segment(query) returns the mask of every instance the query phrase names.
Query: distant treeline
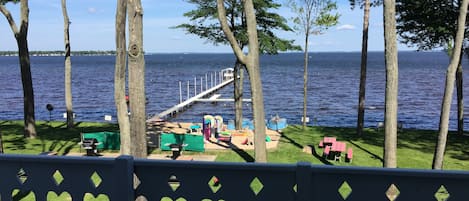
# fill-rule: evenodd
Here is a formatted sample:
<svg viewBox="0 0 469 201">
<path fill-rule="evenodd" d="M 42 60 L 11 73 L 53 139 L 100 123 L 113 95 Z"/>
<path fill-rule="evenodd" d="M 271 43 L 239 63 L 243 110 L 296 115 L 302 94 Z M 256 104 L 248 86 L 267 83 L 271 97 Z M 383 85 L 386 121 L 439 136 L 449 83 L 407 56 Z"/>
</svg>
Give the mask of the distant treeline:
<svg viewBox="0 0 469 201">
<path fill-rule="evenodd" d="M 115 55 L 116 52 L 114 50 L 98 51 L 91 50 L 87 51 L 73 51 L 71 52 L 72 56 L 91 56 L 110 55 Z M 30 51 L 30 56 L 63 56 L 65 55 L 64 51 Z M 16 51 L 0 51 L 0 56 L 18 56 L 18 52 Z"/>
</svg>

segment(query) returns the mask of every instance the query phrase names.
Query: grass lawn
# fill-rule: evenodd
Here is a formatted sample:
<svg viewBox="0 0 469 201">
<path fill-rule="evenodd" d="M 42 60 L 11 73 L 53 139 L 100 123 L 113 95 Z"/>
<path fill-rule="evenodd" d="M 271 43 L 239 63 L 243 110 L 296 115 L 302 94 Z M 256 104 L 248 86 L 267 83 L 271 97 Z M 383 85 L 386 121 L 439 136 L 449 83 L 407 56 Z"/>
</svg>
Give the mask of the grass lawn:
<svg viewBox="0 0 469 201">
<path fill-rule="evenodd" d="M 384 131 L 377 131 L 373 129 L 366 129 L 363 136 L 355 136 L 355 128 L 309 127 L 304 130 L 299 126 L 293 125 L 284 130 L 277 149 L 268 151 L 268 161 L 272 163 L 295 163 L 301 161 L 305 161 L 321 165 L 361 166 L 378 167 L 382 166 Z M 4 153 L 25 154 L 38 154 L 42 152 L 54 151 L 61 155 L 71 152 L 79 152 L 80 132 L 118 131 L 118 126 L 114 124 L 81 122 L 72 129 L 66 129 L 64 122 L 53 122 L 49 125 L 45 122 L 37 122 L 38 137 L 34 139 L 27 139 L 23 137 L 23 128 L 22 121 L 0 121 L 0 133 L 2 134 Z M 434 150 L 438 132 L 431 130 L 419 130 L 407 129 L 398 133 L 398 148 L 397 153 L 398 167 L 405 168 L 430 169 L 432 163 Z M 449 132 L 444 162 L 444 169 L 459 170 L 469 170 L 469 137 L 458 135 L 454 132 Z M 340 141 L 345 141 L 348 147 L 352 147 L 354 152 L 353 163 L 326 160 L 322 158 L 322 150 L 317 145 L 324 136 L 334 136 Z M 254 151 L 248 151 L 221 150 L 223 151 L 207 151 L 202 154 L 217 155 L 216 161 L 240 162 L 253 161 Z M 49 200 L 69 200 L 69 195 L 65 194 L 57 195 L 51 191 Z M 25 197 L 19 200 L 34 200 L 34 196 L 15 192 L 16 197 Z M 303 147 L 310 145 L 314 151 L 312 155 L 303 152 Z M 85 200 L 93 200 L 93 195 L 86 195 Z M 95 200 L 108 200 L 107 197 L 100 196 Z M 185 154 L 200 154 L 200 153 L 185 152 Z M 159 153 L 162 151 L 156 150 L 152 153 Z"/>
<path fill-rule="evenodd" d="M 299 161 L 306 161 L 316 164 L 378 167 L 382 166 L 384 131 L 377 131 L 373 129 L 366 129 L 362 137 L 356 136 L 354 128 L 308 127 L 304 132 L 300 126 L 290 126 L 284 130 L 277 149 L 268 151 L 268 161 L 274 163 L 295 163 Z M 45 122 L 39 122 L 37 127 L 38 135 L 37 139 L 27 139 L 22 136 L 23 130 L 22 121 L 0 121 L 0 132 L 2 133 L 4 150 L 5 153 L 26 154 L 38 154 L 42 152 L 53 151 L 57 152 L 61 155 L 66 153 L 79 151 L 80 132 L 118 131 L 118 127 L 114 124 L 101 123 L 79 122 L 74 129 L 66 129 L 64 122 L 53 122 L 49 125 Z M 398 134 L 398 167 L 407 168 L 430 169 L 432 161 L 438 131 L 426 130 L 418 130 L 406 129 Z M 449 132 L 444 164 L 444 169 L 461 170 L 469 170 L 469 137 L 459 136 L 453 132 Z M 353 163 L 340 162 L 322 159 L 322 150 L 316 146 L 324 136 L 335 136 L 338 140 L 346 142 L 347 146 L 353 148 L 354 154 Z M 253 161 L 254 151 L 243 151 L 223 150 L 221 151 L 207 151 L 201 154 L 217 155 L 217 161 L 223 161 L 240 162 Z M 313 155 L 302 152 L 303 146 L 312 145 Z M 184 152 L 187 154 L 200 154 L 198 153 Z M 156 150 L 152 153 L 160 153 L 161 151 Z"/>
</svg>

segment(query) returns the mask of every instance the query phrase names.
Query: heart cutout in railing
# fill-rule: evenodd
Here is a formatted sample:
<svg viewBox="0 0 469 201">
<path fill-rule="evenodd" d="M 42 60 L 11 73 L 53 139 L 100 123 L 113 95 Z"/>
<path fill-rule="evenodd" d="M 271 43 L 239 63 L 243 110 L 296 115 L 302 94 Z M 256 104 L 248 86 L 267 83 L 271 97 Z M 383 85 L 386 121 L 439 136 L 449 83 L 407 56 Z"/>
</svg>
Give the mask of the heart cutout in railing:
<svg viewBox="0 0 469 201">
<path fill-rule="evenodd" d="M 175 200 L 171 199 L 173 198 L 167 197 L 162 197 L 160 201 L 188 201 L 186 199 L 182 197 L 178 198 Z"/>
<path fill-rule="evenodd" d="M 99 195 L 95 197 L 94 195 L 90 193 L 86 193 L 83 199 L 83 200 L 92 201 L 102 201 L 106 200 L 109 201 L 109 197 L 107 195 L 103 194 L 99 194 Z"/>
<path fill-rule="evenodd" d="M 72 199 L 71 195 L 67 192 L 63 192 L 59 195 L 57 195 L 57 193 L 53 191 L 49 191 L 47 195 L 47 201 L 57 201 L 72 200 Z"/>
</svg>

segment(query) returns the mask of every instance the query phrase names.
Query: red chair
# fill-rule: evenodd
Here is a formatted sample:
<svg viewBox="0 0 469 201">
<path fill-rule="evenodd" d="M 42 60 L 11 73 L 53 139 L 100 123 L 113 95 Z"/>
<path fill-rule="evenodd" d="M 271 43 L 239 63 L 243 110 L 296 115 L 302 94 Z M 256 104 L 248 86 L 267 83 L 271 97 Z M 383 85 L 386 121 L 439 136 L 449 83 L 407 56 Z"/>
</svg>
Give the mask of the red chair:
<svg viewBox="0 0 469 201">
<path fill-rule="evenodd" d="M 321 148 L 325 147 L 324 146 L 322 139 L 319 143 L 318 147 Z"/>
</svg>

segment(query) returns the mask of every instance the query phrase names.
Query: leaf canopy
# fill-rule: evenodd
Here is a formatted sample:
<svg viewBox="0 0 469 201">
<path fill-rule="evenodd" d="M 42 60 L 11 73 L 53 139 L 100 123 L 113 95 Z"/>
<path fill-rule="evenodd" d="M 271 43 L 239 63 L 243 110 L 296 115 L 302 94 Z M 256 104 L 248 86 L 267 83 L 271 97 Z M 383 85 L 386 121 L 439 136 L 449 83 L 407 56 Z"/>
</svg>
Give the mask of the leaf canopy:
<svg viewBox="0 0 469 201">
<path fill-rule="evenodd" d="M 9 2 L 16 3 L 20 2 L 20 0 L 0 0 L 0 5 L 4 5 Z"/>
<path fill-rule="evenodd" d="M 364 7 L 365 0 L 349 0 L 349 1 L 351 8 L 352 9 L 354 9 L 358 4 L 361 9 Z M 373 7 L 379 6 L 383 4 L 383 0 L 370 0 L 370 6 Z"/>
<path fill-rule="evenodd" d="M 429 50 L 440 47 L 447 49 L 454 38 L 456 34 L 457 22 L 459 11 L 460 0 L 398 0 L 396 4 L 397 20 L 397 31 L 400 37 L 401 42 L 411 47 L 416 47 L 420 50 Z"/>
<path fill-rule="evenodd" d="M 258 35 L 260 46 L 260 52 L 266 54 L 276 54 L 280 51 L 297 50 L 301 50 L 300 46 L 294 45 L 294 41 L 280 38 L 273 32 L 278 31 L 293 31 L 287 24 L 287 20 L 278 14 L 270 11 L 278 9 L 281 5 L 276 3 L 272 0 L 253 0 L 256 16 Z M 212 0 L 186 0 L 187 2 L 195 5 L 196 9 L 183 13 L 185 17 L 189 18 L 190 23 L 186 23 L 173 27 L 183 29 L 188 33 L 196 35 L 203 39 L 216 45 L 223 44 L 229 44 L 219 24 L 216 1 Z M 241 0 L 225 0 L 225 4 L 228 23 L 236 38 L 241 47 L 247 46 L 248 42 L 246 23 L 244 17 L 244 9 Z"/>
</svg>

